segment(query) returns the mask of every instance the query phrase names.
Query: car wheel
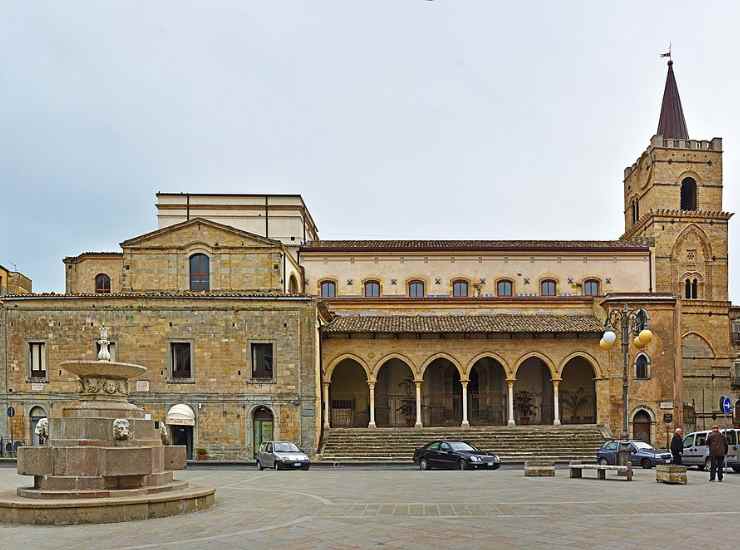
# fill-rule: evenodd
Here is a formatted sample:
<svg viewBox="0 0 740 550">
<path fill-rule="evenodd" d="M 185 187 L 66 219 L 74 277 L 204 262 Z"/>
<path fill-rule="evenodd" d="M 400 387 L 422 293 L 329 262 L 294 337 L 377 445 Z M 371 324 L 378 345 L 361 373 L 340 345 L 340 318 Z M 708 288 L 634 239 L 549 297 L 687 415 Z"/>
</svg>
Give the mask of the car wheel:
<svg viewBox="0 0 740 550">
<path fill-rule="evenodd" d="M 308 471 L 310 467 L 310 465 L 305 465 L 303 468 L 303 470 Z"/>
<path fill-rule="evenodd" d="M 641 460 L 641 467 L 644 469 L 650 469 L 652 468 L 652 464 L 650 460 L 646 458 Z"/>
<path fill-rule="evenodd" d="M 491 469 L 494 470 L 496 470 L 500 468 L 500 464 L 496 464 L 494 465 L 493 465 Z"/>
<path fill-rule="evenodd" d="M 259 471 L 265 470 L 264 469 L 264 468 L 259 460 L 258 459 L 256 464 Z"/>
<path fill-rule="evenodd" d="M 425 471 L 430 469 L 427 460 L 424 458 L 422 458 L 419 462 L 419 466 L 420 470 Z"/>
<path fill-rule="evenodd" d="M 599 458 L 597 462 L 598 464 L 603 466 L 608 465 L 608 461 L 606 458 L 602 457 L 600 458 Z"/>
<path fill-rule="evenodd" d="M 279 471 L 279 465 L 277 461 L 275 461 L 273 467 L 273 469 L 277 471 L 278 469 Z"/>
<path fill-rule="evenodd" d="M 459 460 L 458 465 L 458 469 L 461 470 L 465 470 L 466 468 L 466 462 L 463 460 Z"/>
</svg>

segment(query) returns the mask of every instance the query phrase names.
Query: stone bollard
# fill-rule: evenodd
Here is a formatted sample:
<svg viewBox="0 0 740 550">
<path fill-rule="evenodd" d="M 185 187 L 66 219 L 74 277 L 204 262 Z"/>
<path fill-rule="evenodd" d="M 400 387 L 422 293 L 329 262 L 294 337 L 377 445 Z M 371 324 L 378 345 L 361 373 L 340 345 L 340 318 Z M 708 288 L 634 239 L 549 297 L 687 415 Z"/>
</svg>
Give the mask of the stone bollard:
<svg viewBox="0 0 740 550">
<path fill-rule="evenodd" d="M 525 462 L 524 473 L 525 477 L 555 477 L 555 467 L 554 462 L 539 460 Z"/>
<path fill-rule="evenodd" d="M 681 465 L 665 464 L 665 465 L 656 465 L 656 482 L 660 483 L 675 484 L 680 484 L 687 485 L 687 467 Z"/>
</svg>

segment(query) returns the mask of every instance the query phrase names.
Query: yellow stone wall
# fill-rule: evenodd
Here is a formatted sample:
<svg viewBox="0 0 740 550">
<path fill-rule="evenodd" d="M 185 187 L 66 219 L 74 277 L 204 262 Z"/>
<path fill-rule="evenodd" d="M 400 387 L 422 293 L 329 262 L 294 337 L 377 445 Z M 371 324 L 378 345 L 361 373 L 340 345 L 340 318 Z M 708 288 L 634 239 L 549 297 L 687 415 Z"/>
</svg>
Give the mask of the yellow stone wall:
<svg viewBox="0 0 740 550">
<path fill-rule="evenodd" d="M 111 293 L 121 292 L 122 258 L 121 254 L 111 255 L 83 255 L 78 257 L 65 259 L 66 279 L 66 292 L 73 294 L 95 293 L 95 279 L 97 275 L 103 273 L 109 276 L 111 280 Z"/>
</svg>

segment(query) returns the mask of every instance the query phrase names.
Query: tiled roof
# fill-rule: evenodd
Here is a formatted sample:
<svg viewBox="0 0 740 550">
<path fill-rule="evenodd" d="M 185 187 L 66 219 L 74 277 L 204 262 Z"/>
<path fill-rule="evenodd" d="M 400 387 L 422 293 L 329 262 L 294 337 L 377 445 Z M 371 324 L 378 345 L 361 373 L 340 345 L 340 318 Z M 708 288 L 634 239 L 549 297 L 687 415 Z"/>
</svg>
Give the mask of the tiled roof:
<svg viewBox="0 0 740 550">
<path fill-rule="evenodd" d="M 147 291 L 104 293 L 37 293 L 17 295 L 5 295 L 4 298 L 95 298 L 99 299 L 120 298 L 286 298 L 284 297 L 311 299 L 310 297 L 301 295 L 293 295 L 275 291 L 207 291 L 199 292 L 183 290 L 184 291 Z"/>
<path fill-rule="evenodd" d="M 443 315 L 427 316 L 423 315 L 353 316 L 336 316 L 323 330 L 328 333 L 510 333 L 582 333 L 601 334 L 604 330 L 601 322 L 593 316 L 587 315 L 508 314 L 501 313 L 485 315 Z"/>
<path fill-rule="evenodd" d="M 578 240 L 571 241 L 567 240 L 316 240 L 305 243 L 302 247 L 302 251 L 384 251 L 465 250 L 471 251 L 480 250 L 499 250 L 503 251 L 534 250 L 541 250 L 554 251 L 558 250 L 579 251 L 609 251 L 644 250 L 648 248 L 645 244 L 619 240 L 598 241 L 588 240 L 584 241 Z"/>
</svg>

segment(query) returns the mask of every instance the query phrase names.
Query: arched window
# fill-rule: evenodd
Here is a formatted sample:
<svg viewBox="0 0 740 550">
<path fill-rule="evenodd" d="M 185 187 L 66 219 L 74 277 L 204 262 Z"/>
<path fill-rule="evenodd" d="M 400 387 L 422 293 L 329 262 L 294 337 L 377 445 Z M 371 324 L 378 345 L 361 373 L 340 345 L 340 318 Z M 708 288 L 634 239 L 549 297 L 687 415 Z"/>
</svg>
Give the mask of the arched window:
<svg viewBox="0 0 740 550">
<path fill-rule="evenodd" d="M 639 200 L 636 198 L 634 198 L 631 205 L 632 225 L 636 224 L 639 219 Z"/>
<path fill-rule="evenodd" d="M 408 283 L 408 293 L 410 297 L 415 298 L 420 298 L 424 297 L 424 281 L 414 280 Z"/>
<path fill-rule="evenodd" d="M 650 361 L 647 355 L 642 353 L 636 358 L 635 365 L 635 379 L 646 379 L 650 378 Z"/>
<path fill-rule="evenodd" d="M 373 280 L 364 282 L 364 291 L 365 297 L 371 297 L 375 298 L 380 296 L 380 282 Z"/>
<path fill-rule="evenodd" d="M 195 291 L 206 291 L 210 289 L 210 273 L 209 268 L 210 260 L 208 256 L 199 252 L 198 254 L 194 254 L 189 258 L 190 276 L 190 290 Z"/>
<path fill-rule="evenodd" d="M 684 283 L 684 295 L 686 299 L 698 299 L 698 281 L 695 277 L 694 279 L 687 278 Z"/>
<path fill-rule="evenodd" d="M 680 199 L 681 207 L 680 205 L 681 210 L 688 210 L 690 211 L 697 210 L 697 186 L 695 181 L 693 178 L 687 177 L 682 181 Z"/>
<path fill-rule="evenodd" d="M 110 277 L 106 274 L 102 273 L 95 276 L 95 293 L 111 293 L 111 282 Z"/>
<path fill-rule="evenodd" d="M 547 279 L 540 282 L 540 294 L 543 296 L 556 296 L 557 288 L 556 281 L 549 279 Z"/>
<path fill-rule="evenodd" d="M 497 296 L 502 297 L 509 297 L 513 295 L 513 285 L 512 281 L 508 280 L 501 280 L 497 282 L 496 293 L 497 291 Z"/>
<path fill-rule="evenodd" d="M 584 296 L 600 296 L 600 284 L 598 280 L 594 279 L 586 279 L 583 284 L 583 292 Z"/>
<path fill-rule="evenodd" d="M 299 292 L 298 286 L 298 282 L 295 276 L 292 273 L 289 279 L 289 293 L 292 294 L 298 294 Z"/>
<path fill-rule="evenodd" d="M 333 281 L 323 281 L 320 286 L 321 298 L 332 298 L 336 297 L 336 283 Z"/>
<path fill-rule="evenodd" d="M 469 292 L 468 282 L 464 280 L 454 280 L 453 283 L 453 297 L 468 297 L 468 290 Z"/>
</svg>

